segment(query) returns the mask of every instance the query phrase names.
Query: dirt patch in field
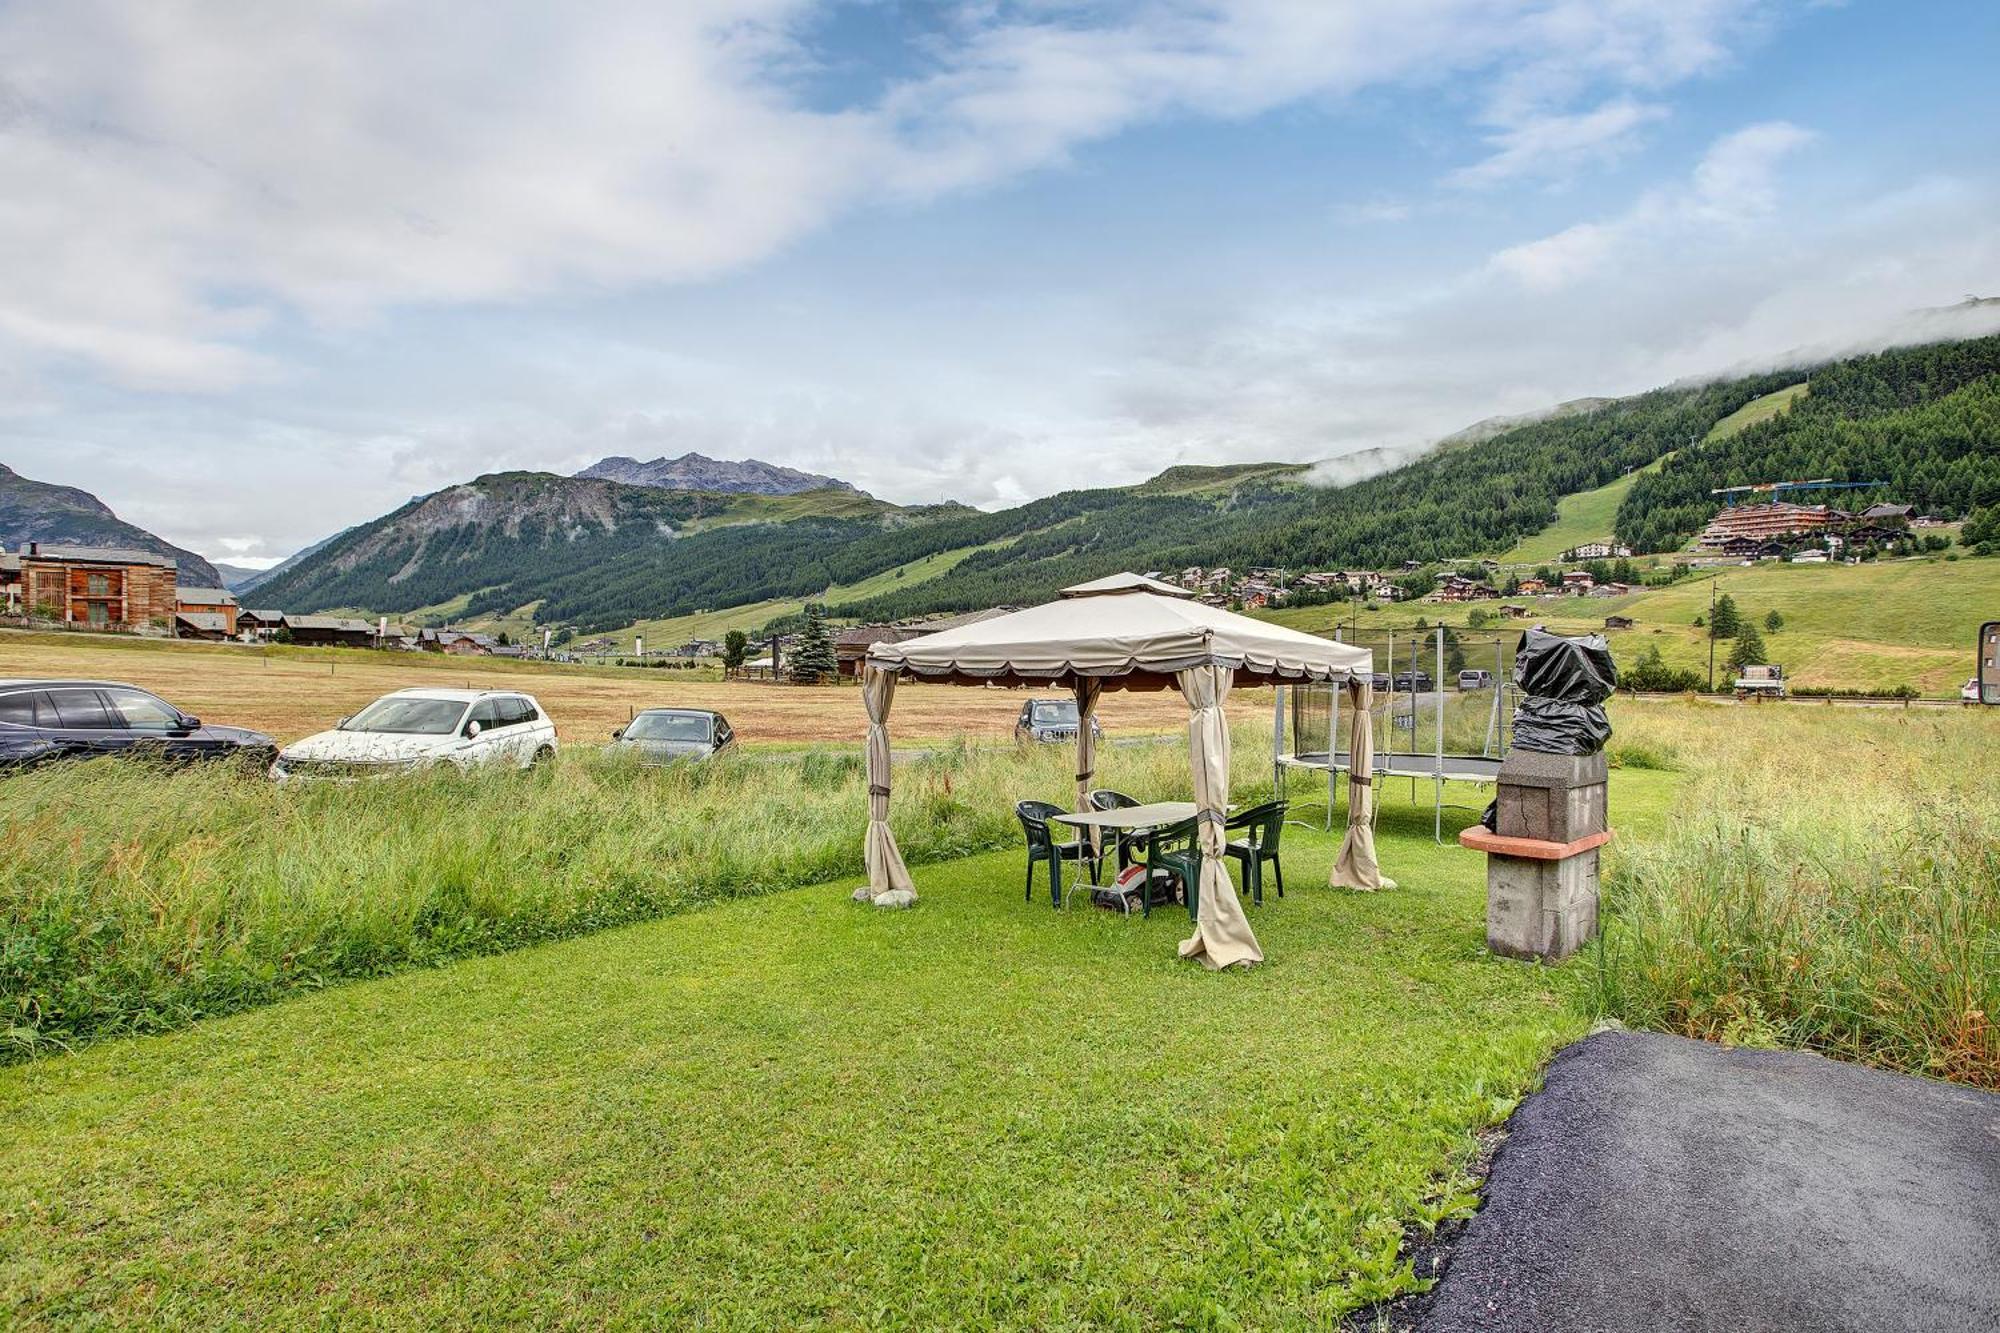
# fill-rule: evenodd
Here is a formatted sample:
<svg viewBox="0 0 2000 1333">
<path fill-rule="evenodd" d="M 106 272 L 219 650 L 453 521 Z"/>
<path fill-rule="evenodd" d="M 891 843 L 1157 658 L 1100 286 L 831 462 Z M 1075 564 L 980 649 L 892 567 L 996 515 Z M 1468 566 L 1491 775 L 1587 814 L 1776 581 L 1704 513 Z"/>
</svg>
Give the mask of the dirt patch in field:
<svg viewBox="0 0 2000 1333">
<path fill-rule="evenodd" d="M 332 726 L 383 693 L 409 686 L 519 689 L 532 693 L 557 724 L 561 738 L 570 743 L 599 743 L 639 709 L 657 706 L 707 707 L 724 713 L 746 743 L 859 741 L 866 727 L 859 693 L 853 686 L 811 687 L 692 679 L 669 672 L 627 672 L 409 654 L 350 651 L 309 654 L 200 645 L 148 644 L 0 636 L 0 677 L 72 677 L 125 681 L 152 691 L 208 721 L 257 728 L 286 742 Z M 898 744 L 964 735 L 980 741 L 1007 739 L 1027 691 L 903 684 L 896 698 L 891 730 Z M 1109 693 L 1100 704 L 1100 722 L 1111 733 L 1165 732 L 1186 727 L 1186 709 L 1177 693 Z M 1242 691 L 1232 702 L 1232 713 L 1244 717 L 1269 714 L 1269 691 Z"/>
</svg>

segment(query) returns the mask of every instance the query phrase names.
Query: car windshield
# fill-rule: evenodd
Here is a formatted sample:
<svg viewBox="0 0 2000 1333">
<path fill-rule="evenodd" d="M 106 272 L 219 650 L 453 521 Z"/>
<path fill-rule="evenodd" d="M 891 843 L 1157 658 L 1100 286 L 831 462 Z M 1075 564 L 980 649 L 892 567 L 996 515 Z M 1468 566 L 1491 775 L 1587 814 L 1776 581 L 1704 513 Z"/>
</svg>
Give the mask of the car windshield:
<svg viewBox="0 0 2000 1333">
<path fill-rule="evenodd" d="M 445 699 L 392 696 L 378 700 L 343 724 L 341 731 L 386 734 L 445 735 L 455 731 L 467 705 L 463 702 Z"/>
<path fill-rule="evenodd" d="M 1078 710 L 1074 701 L 1036 701 L 1032 707 L 1032 720 L 1037 725 L 1076 725 L 1078 720 Z"/>
<path fill-rule="evenodd" d="M 644 712 L 632 721 L 625 732 L 627 739 L 684 742 L 706 742 L 711 738 L 712 720 L 707 714 L 675 712 Z"/>
</svg>

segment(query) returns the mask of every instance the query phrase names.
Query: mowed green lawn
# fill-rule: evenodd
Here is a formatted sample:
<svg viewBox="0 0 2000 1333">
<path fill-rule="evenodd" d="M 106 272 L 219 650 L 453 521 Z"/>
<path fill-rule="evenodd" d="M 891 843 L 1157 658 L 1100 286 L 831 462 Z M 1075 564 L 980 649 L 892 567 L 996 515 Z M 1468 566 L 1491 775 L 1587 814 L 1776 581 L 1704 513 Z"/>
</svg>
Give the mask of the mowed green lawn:
<svg viewBox="0 0 2000 1333">
<path fill-rule="evenodd" d="M 1270 961 L 1247 974 L 1214 975 L 1175 958 L 1184 912 L 1135 919 L 1023 900 L 1018 852 L 920 868 L 920 907 L 891 914 L 849 904 L 844 884 L 780 893 L 542 948 L 327 991 L 162 1037 L 119 1041 L 0 1070 L 0 1293 L 15 1325 L 278 1326 L 693 1326 L 1312 1327 L 1415 1284 L 1398 1250 L 1405 1233 L 1474 1206 L 1464 1175 L 1479 1129 L 1502 1120 L 1554 1047 L 1578 1035 L 1581 964 L 1547 970 L 1484 955 L 1482 858 L 1431 842 L 1429 808 L 1392 782 L 1381 824 L 1382 859 L 1401 887 L 1363 896 L 1324 887 L 1334 838 L 1288 830 L 1289 897 L 1250 910 Z M 1612 808 L 1625 837 L 1661 827 L 1673 776 L 1619 770 Z"/>
</svg>

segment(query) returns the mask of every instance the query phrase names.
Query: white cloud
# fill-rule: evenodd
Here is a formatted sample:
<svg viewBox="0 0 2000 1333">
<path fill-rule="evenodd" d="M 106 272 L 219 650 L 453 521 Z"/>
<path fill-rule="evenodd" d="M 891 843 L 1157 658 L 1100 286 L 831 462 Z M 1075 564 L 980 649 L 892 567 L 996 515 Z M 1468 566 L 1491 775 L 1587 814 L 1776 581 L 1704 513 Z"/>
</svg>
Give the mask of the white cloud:
<svg viewBox="0 0 2000 1333">
<path fill-rule="evenodd" d="M 1776 171 L 1782 159 L 1813 140 L 1812 132 L 1784 121 L 1751 125 L 1716 140 L 1695 167 L 1686 185 L 1646 190 L 1624 214 L 1605 221 L 1579 223 L 1551 236 L 1505 248 L 1493 256 L 1492 265 L 1532 289 L 1545 290 L 1565 286 L 1593 276 L 1630 250 L 1677 237 L 1695 228 L 1746 225 L 1775 211 L 1778 206 Z"/>
<path fill-rule="evenodd" d="M 1299 294 L 1153 347 L 1145 369 L 1120 386 L 1118 409 L 1141 427 L 1140 438 L 1200 441 L 1212 460 L 1351 458 L 1319 473 L 1334 485 L 1379 469 L 1379 461 L 1488 417 L 1534 413 L 1575 397 L 1630 394 L 1678 381 L 1803 364 L 1887 346 L 2000 332 L 2000 309 L 1955 305 L 1965 293 L 2000 294 L 2000 181 L 1930 177 L 1894 190 L 1868 184 L 1865 198 L 1817 193 L 1790 201 L 1775 172 L 1785 156 L 1810 141 L 1798 127 L 1765 123 L 1719 139 L 1676 187 L 1646 191 L 1623 213 L 1503 250 L 1491 260 L 1390 299 L 1365 302 Z"/>
<path fill-rule="evenodd" d="M 1565 175 L 1585 166 L 1611 162 L 1634 146 L 1639 129 L 1666 117 L 1665 107 L 1621 98 L 1580 113 L 1532 116 L 1497 133 L 1492 140 L 1497 151 L 1483 161 L 1450 174 L 1447 184 L 1479 189 L 1519 177 L 1549 177 Z"/>
<path fill-rule="evenodd" d="M 1489 119 L 1503 127 L 1496 156 L 1469 173 L 1494 179 L 1554 157 L 1606 152 L 1653 112 L 1620 96 L 1573 115 L 1563 108 L 1596 89 L 1658 90 L 1714 66 L 1758 0 L 1409 0 L 1134 0 L 1126 5 L 969 7 L 933 41 L 925 65 L 874 100 L 828 111 L 804 103 L 792 89 L 816 59 L 802 34 L 823 5 L 810 0 L 640 0 L 498 12 L 483 4 L 210 5 L 194 0 L 24 0 L 0 13 L 0 148 L 9 206 L 0 211 L 0 253 L 30 257 L 0 273 L 0 337 L 33 354 L 81 361 L 131 385 L 209 390 L 288 372 L 271 330 L 369 321 L 397 307 L 503 301 L 703 279 L 765 258 L 842 213 L 887 197 L 921 200 L 1062 161 L 1076 146 L 1165 115 L 1244 117 L 1302 99 L 1453 78 L 1493 85 Z"/>
</svg>

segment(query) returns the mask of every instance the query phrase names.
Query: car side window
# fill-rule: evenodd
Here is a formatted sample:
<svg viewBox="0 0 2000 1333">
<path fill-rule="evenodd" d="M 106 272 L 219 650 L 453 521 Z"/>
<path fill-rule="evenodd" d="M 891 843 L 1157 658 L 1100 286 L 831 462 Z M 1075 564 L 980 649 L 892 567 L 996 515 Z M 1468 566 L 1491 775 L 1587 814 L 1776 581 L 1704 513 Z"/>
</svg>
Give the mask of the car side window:
<svg viewBox="0 0 2000 1333">
<path fill-rule="evenodd" d="M 478 722 L 483 730 L 490 730 L 499 725 L 499 701 L 494 699 L 485 699 L 476 703 L 468 719 L 468 723 Z"/>
<path fill-rule="evenodd" d="M 716 733 L 716 744 L 725 745 L 733 740 L 733 733 L 726 719 L 718 718 Z"/>
<path fill-rule="evenodd" d="M 90 689 L 61 689 L 48 691 L 48 695 L 59 717 L 61 726 L 67 729 L 111 729 L 116 725 L 103 703 L 97 691 Z"/>
<path fill-rule="evenodd" d="M 112 689 L 100 691 L 111 709 L 113 725 L 131 730 L 163 733 L 179 729 L 180 719 L 178 713 L 156 698 L 141 691 L 129 689 Z"/>
<path fill-rule="evenodd" d="M 513 710 L 512 722 L 518 724 L 529 724 L 538 720 L 538 713 L 535 705 L 526 698 L 517 696 L 510 700 Z"/>
<path fill-rule="evenodd" d="M 0 724 L 9 724 L 25 726 L 44 725 L 37 716 L 39 692 L 22 690 L 0 696 Z"/>
</svg>

